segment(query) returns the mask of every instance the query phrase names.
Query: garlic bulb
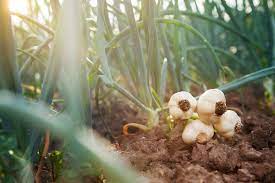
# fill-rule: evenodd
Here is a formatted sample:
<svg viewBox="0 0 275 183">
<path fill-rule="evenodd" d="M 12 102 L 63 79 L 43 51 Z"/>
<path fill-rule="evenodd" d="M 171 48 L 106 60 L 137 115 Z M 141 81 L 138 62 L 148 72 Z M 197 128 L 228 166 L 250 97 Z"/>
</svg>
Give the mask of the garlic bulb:
<svg viewBox="0 0 275 183">
<path fill-rule="evenodd" d="M 210 123 L 211 121 L 211 119 L 214 115 L 219 116 L 223 114 L 226 110 L 226 99 L 224 94 L 221 90 L 217 89 L 210 89 L 206 91 L 199 97 L 197 107 L 197 112 L 201 120 L 206 123 Z"/>
<path fill-rule="evenodd" d="M 220 118 L 216 121 L 214 123 L 214 128 L 216 129 L 217 133 L 226 138 L 230 138 L 234 136 L 235 132 L 236 131 L 240 130 L 241 126 L 242 126 L 241 119 L 237 114 L 237 113 L 231 110 L 227 110 L 224 114 L 220 116 Z"/>
<path fill-rule="evenodd" d="M 191 144 L 196 142 L 201 143 L 205 143 L 210 140 L 213 136 L 214 134 L 214 130 L 212 125 L 208 125 L 204 123 L 199 120 L 193 120 L 186 125 L 182 134 L 182 138 L 185 143 L 187 144 Z"/>
<path fill-rule="evenodd" d="M 169 112 L 171 116 L 173 116 L 174 119 L 187 119 L 191 117 L 196 108 L 197 102 L 195 98 L 188 92 L 184 91 L 180 91 L 182 92 L 178 92 L 172 95 L 168 103 Z"/>
</svg>

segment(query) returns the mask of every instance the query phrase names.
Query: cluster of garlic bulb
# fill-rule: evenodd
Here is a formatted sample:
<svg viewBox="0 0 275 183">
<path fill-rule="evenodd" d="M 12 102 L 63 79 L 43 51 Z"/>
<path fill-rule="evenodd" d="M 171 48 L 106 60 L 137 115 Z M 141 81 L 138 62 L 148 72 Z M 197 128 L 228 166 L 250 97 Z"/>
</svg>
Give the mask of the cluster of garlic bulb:
<svg viewBox="0 0 275 183">
<path fill-rule="evenodd" d="M 224 93 L 218 89 L 209 89 L 202 94 L 197 101 L 189 92 L 182 91 L 176 93 L 172 95 L 168 103 L 169 112 L 172 117 L 177 120 L 184 120 L 188 121 L 183 131 L 182 136 L 184 143 L 191 144 L 196 142 L 200 143 L 204 143 L 208 141 L 214 136 L 214 128 L 221 137 L 230 138 L 234 136 L 235 132 L 240 129 L 242 124 L 240 118 L 237 113 L 231 110 L 227 110 L 226 103 L 226 99 Z M 196 114 L 196 111 L 199 119 L 191 120 L 192 115 Z"/>
</svg>

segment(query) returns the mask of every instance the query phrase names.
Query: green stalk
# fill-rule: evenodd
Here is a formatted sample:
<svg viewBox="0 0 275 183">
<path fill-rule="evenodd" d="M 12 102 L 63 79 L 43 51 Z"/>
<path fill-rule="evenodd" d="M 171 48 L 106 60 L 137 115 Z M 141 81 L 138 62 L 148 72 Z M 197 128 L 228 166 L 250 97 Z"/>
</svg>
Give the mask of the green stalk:
<svg viewBox="0 0 275 183">
<path fill-rule="evenodd" d="M 138 80 L 140 84 L 141 88 L 140 89 L 140 95 L 143 102 L 148 106 L 152 106 L 152 95 L 150 91 L 148 70 L 144 59 L 143 51 L 141 45 L 140 37 L 136 23 L 132 5 L 131 0 L 124 0 L 124 4 L 128 18 L 129 26 L 131 33 L 131 37 L 133 41 L 133 49 L 136 54 L 135 55 L 138 73 Z"/>
<path fill-rule="evenodd" d="M 114 82 L 112 86 L 115 89 L 120 93 L 130 100 L 131 101 L 136 105 L 139 107 L 144 111 L 150 112 L 151 111 L 150 108 L 147 107 L 135 97 L 129 92 L 120 86 L 118 83 Z"/>
<path fill-rule="evenodd" d="M 54 36 L 54 31 L 50 28 L 44 25 L 32 18 L 17 12 L 11 12 L 11 14 L 20 18 L 37 26 L 43 30 L 45 31 L 52 36 Z"/>
<path fill-rule="evenodd" d="M 161 64 L 159 58 L 158 38 L 154 19 L 156 12 L 156 7 L 155 0 L 142 0 L 142 8 L 141 6 L 142 12 L 142 19 L 144 23 L 144 29 L 145 35 L 146 47 L 148 51 L 148 57 L 147 62 L 149 66 L 149 70 L 151 77 L 151 84 L 154 90 L 158 92 L 159 94 L 160 88 L 160 82 L 159 77 L 160 79 Z"/>
<path fill-rule="evenodd" d="M 223 67 L 212 46 L 201 33 L 191 26 L 182 22 L 178 21 L 179 20 L 167 19 L 160 18 L 155 20 L 159 23 L 170 24 L 172 24 L 176 26 L 184 28 L 186 30 L 191 32 L 195 35 L 207 46 L 214 58 L 214 60 L 217 66 L 223 71 Z"/>
<path fill-rule="evenodd" d="M 275 62 L 274 39 L 274 30 L 273 26 L 274 22 L 272 24 L 272 21 L 274 21 L 274 13 L 272 16 L 271 11 L 268 6 L 268 2 L 267 0 L 263 0 L 263 4 L 265 12 L 264 15 L 265 15 L 264 18 L 266 22 L 267 32 L 268 36 L 267 36 L 269 41 L 268 44 L 267 50 L 267 54 L 269 65 L 270 66 L 275 66 Z"/>
<path fill-rule="evenodd" d="M 17 47 L 16 51 L 21 52 L 26 55 L 30 57 L 35 60 L 44 67 L 46 67 L 46 66 L 43 60 L 42 60 L 33 54 L 28 51 L 18 48 Z"/>
<path fill-rule="evenodd" d="M 222 49 L 217 47 L 213 47 L 214 50 L 219 53 L 224 54 L 222 55 L 229 57 L 227 58 L 233 59 L 231 60 L 239 64 L 243 67 L 245 67 L 245 65 L 244 61 L 241 60 L 237 57 L 231 53 Z M 202 49 L 207 49 L 207 47 L 205 46 L 191 46 L 193 47 L 189 47 L 188 46 L 187 51 L 194 51 Z"/>
<path fill-rule="evenodd" d="M 104 17 L 102 16 L 103 12 L 102 7 L 102 2 L 99 0 L 97 1 L 99 6 L 98 7 L 97 14 L 99 15 L 97 18 L 97 30 L 95 40 L 96 45 L 95 49 L 98 55 L 101 62 L 104 73 L 110 81 L 111 83 L 113 79 L 112 76 L 109 66 L 107 55 L 104 48 L 106 47 L 107 41 L 106 41 L 104 33 L 105 31 L 104 21 Z"/>
<path fill-rule="evenodd" d="M 24 63 L 20 69 L 19 74 L 21 77 L 24 72 L 32 62 L 34 58 L 35 57 L 45 48 L 46 48 L 53 39 L 52 37 L 50 38 L 49 38 L 39 45 L 35 51 L 31 54 L 33 56 L 29 56 L 29 57 Z"/>
<path fill-rule="evenodd" d="M 168 65 L 168 69 L 171 75 L 171 80 L 173 81 L 172 83 L 174 92 L 175 91 L 179 91 L 180 89 L 179 83 L 179 79 L 176 74 L 175 69 L 176 66 L 175 65 L 173 61 L 173 59 L 171 51 L 169 47 L 167 36 L 166 36 L 164 28 L 162 25 L 160 25 L 161 41 L 163 49 L 164 54 L 167 59 Z"/>
<path fill-rule="evenodd" d="M 198 38 L 202 40 L 202 41 L 207 47 L 210 51 L 214 58 L 214 60 L 218 67 L 223 71 L 223 67 L 212 46 L 206 39 L 203 35 L 191 26 L 177 20 L 171 19 L 165 19 L 159 18 L 154 20 L 158 23 L 169 24 L 177 25 L 175 26 L 181 27 L 191 32 L 197 36 Z M 128 27 L 126 28 L 112 39 L 107 45 L 106 49 L 114 47 L 119 41 L 130 34 L 130 28 Z M 143 26 L 143 22 L 141 21 L 142 22 L 138 22 L 137 27 L 138 28 L 142 28 Z"/>
<path fill-rule="evenodd" d="M 231 10 L 231 9 L 227 4 L 225 0 L 221 0 L 221 2 L 224 8 L 226 13 L 229 15 L 230 19 L 235 27 L 236 29 L 241 30 L 241 28 Z"/>
<path fill-rule="evenodd" d="M 185 16 L 189 16 L 194 17 L 211 22 L 216 24 L 222 27 L 227 30 L 228 30 L 238 36 L 245 41 L 248 42 L 256 48 L 263 52 L 265 51 L 265 48 L 264 48 L 256 42 L 252 40 L 244 34 L 236 29 L 231 27 L 231 26 L 226 23 L 222 21 L 206 15 L 202 15 L 197 13 L 186 11 L 180 11 L 181 14 Z M 166 10 L 161 13 L 162 16 L 167 15 L 173 15 L 173 10 Z"/>
<path fill-rule="evenodd" d="M 228 83 L 224 85 L 219 87 L 219 89 L 225 92 L 229 92 L 233 90 L 238 89 L 243 86 L 255 81 L 258 80 L 262 79 L 266 77 L 271 76 L 275 74 L 275 67 L 270 67 L 268 68 L 262 69 L 258 71 L 254 72 L 250 74 L 248 74 L 240 78 Z"/>
</svg>

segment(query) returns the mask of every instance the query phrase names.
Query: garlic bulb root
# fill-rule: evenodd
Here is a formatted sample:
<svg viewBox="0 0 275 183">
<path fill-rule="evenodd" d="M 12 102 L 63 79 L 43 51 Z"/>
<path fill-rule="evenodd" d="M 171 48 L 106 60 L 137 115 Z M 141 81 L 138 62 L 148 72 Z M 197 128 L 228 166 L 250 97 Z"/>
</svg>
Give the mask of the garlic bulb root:
<svg viewBox="0 0 275 183">
<path fill-rule="evenodd" d="M 198 134 L 198 135 L 196 139 L 197 142 L 201 144 L 203 144 L 207 142 L 209 140 L 207 134 L 203 133 L 202 133 Z"/>
</svg>

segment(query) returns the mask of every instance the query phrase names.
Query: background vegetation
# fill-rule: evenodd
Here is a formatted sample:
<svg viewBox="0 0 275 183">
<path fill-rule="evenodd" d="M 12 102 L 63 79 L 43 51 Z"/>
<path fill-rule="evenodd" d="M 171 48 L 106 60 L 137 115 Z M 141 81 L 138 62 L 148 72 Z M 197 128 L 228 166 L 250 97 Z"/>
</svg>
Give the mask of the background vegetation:
<svg viewBox="0 0 275 183">
<path fill-rule="evenodd" d="M 115 154 L 109 150 L 110 145 L 103 141 L 87 128 L 97 121 L 92 120 L 93 99 L 104 100 L 110 96 L 123 97 L 148 114 L 148 129 L 159 123 L 158 117 L 165 107 L 165 94 L 185 90 L 189 91 L 194 84 L 203 89 L 219 87 L 226 92 L 238 89 L 242 86 L 256 80 L 265 78 L 263 84 L 268 102 L 272 105 L 274 92 L 275 54 L 274 42 L 275 14 L 274 1 L 270 0 L 205 0 L 201 1 L 191 0 L 141 0 L 137 1 L 125 0 L 100 0 L 96 1 L 82 0 L 46 0 L 42 1 L 34 0 L 25 1 L 27 9 L 25 13 L 18 11 L 9 11 L 7 0 L 0 0 L 0 120 L 0 177 L 3 182 L 31 182 L 39 177 L 36 171 L 40 164 L 40 160 L 47 156 L 47 162 L 51 164 L 54 170 L 53 177 L 76 179 L 86 174 L 93 175 L 100 175 L 112 182 L 131 182 L 141 176 L 132 170 Z M 60 147 L 47 153 L 47 141 L 48 140 L 63 139 Z M 10 7 L 16 7 L 16 2 L 11 0 Z"/>
</svg>

